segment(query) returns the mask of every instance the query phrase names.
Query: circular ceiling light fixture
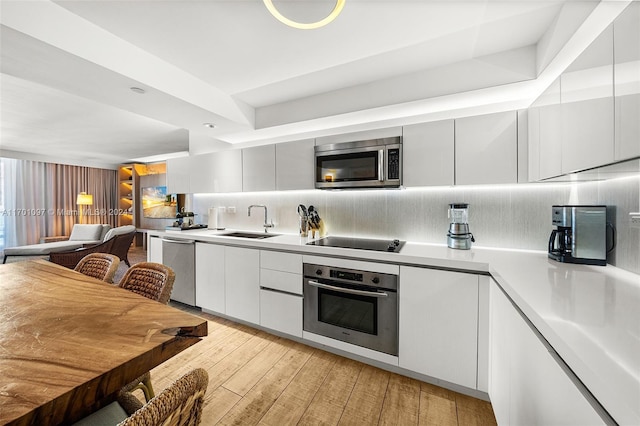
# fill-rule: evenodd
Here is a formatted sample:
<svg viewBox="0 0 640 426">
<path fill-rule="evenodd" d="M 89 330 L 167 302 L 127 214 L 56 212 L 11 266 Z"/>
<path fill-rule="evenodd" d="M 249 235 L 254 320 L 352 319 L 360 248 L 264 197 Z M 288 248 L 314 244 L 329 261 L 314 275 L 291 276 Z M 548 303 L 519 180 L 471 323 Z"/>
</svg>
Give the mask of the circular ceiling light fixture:
<svg viewBox="0 0 640 426">
<path fill-rule="evenodd" d="M 273 4 L 273 0 L 263 0 L 266 7 L 273 16 L 281 22 L 291 27 L 299 29 L 316 29 L 325 26 L 334 20 L 341 12 L 345 4 L 346 0 L 336 0 L 336 5 L 330 14 L 323 19 L 312 23 L 302 23 L 291 20 L 282 15 Z"/>
<path fill-rule="evenodd" d="M 130 90 L 138 94 L 144 94 L 146 93 L 145 89 L 137 87 L 130 87 Z"/>
<path fill-rule="evenodd" d="M 203 123 L 203 126 L 209 128 L 214 129 L 212 128 L 216 128 L 216 125 L 212 123 L 206 122 L 208 123 Z"/>
</svg>

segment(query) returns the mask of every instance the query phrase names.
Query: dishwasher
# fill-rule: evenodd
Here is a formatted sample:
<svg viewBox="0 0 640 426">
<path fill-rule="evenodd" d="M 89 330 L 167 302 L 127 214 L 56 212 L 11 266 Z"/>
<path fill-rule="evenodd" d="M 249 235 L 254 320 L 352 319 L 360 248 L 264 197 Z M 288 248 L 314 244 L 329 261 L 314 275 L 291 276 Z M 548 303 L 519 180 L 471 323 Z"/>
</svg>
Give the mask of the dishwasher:
<svg viewBox="0 0 640 426">
<path fill-rule="evenodd" d="M 171 239 L 164 237 L 162 239 L 162 263 L 172 268 L 175 274 L 175 279 L 171 296 L 171 300 L 177 301 L 188 305 L 195 306 L 195 240 Z"/>
</svg>

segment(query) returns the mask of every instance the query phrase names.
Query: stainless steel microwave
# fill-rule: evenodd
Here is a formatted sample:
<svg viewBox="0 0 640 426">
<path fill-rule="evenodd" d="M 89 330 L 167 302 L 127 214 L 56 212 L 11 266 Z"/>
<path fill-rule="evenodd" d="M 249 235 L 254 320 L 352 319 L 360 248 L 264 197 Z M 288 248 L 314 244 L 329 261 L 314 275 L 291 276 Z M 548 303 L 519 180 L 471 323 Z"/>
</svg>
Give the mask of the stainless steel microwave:
<svg viewBox="0 0 640 426">
<path fill-rule="evenodd" d="M 368 188 L 399 188 L 402 184 L 402 138 L 394 137 L 336 144 L 315 146 L 315 188 L 322 189 Z"/>
</svg>

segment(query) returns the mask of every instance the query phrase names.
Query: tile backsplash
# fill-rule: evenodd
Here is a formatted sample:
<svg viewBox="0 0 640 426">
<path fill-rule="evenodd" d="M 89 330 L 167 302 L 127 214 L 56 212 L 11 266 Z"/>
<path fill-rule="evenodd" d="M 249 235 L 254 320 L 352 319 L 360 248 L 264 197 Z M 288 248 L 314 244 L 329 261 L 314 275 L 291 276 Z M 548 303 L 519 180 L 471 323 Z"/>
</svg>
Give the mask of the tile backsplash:
<svg viewBox="0 0 640 426">
<path fill-rule="evenodd" d="M 219 194 L 198 194 L 193 196 L 193 211 L 199 215 L 196 222 L 207 223 L 209 207 L 235 207 L 235 213 L 226 212 L 219 215 L 219 226 L 248 230 L 262 231 L 264 218 L 263 209 L 252 211 L 251 218 L 246 214 L 250 204 L 263 204 L 267 206 L 269 219 L 277 226 L 269 232 L 294 233 L 298 231 L 297 205 L 314 206 L 325 223 L 329 234 L 378 238 L 395 238 L 417 242 L 445 244 L 449 222 L 447 214 L 448 203 L 460 202 L 469 203 L 469 226 L 476 239 L 475 246 L 519 249 L 546 250 L 551 227 L 551 206 L 555 204 L 605 204 L 609 206 L 608 217 L 617 230 L 616 247 L 609 257 L 609 263 L 635 273 L 640 273 L 640 229 L 630 227 L 628 213 L 640 210 L 640 177 L 597 182 L 573 183 L 546 183 L 532 184 L 412 188 L 399 190 L 299 191 Z"/>
</svg>

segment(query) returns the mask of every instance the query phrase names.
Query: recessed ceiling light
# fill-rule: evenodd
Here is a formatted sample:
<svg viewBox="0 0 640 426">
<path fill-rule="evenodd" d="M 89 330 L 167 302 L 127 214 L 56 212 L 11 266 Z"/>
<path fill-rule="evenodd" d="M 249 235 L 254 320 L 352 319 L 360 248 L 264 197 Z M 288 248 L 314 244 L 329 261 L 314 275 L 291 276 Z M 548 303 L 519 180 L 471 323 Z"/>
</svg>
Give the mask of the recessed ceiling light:
<svg viewBox="0 0 640 426">
<path fill-rule="evenodd" d="M 143 94 L 147 92 L 142 88 L 136 87 L 130 87 L 130 90 L 134 92 L 139 94 Z"/>
<path fill-rule="evenodd" d="M 203 127 L 204 126 L 208 128 L 211 128 L 212 129 L 216 127 L 216 125 L 212 123 L 203 123 Z"/>
</svg>

